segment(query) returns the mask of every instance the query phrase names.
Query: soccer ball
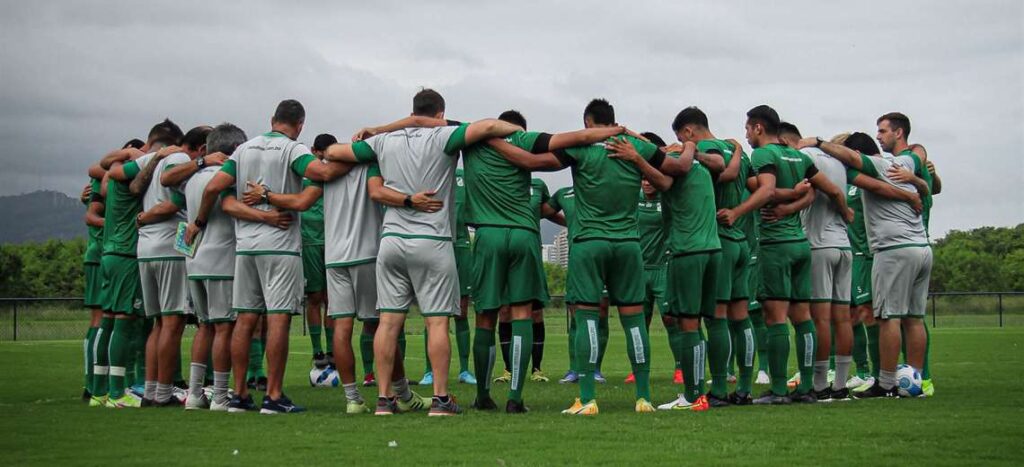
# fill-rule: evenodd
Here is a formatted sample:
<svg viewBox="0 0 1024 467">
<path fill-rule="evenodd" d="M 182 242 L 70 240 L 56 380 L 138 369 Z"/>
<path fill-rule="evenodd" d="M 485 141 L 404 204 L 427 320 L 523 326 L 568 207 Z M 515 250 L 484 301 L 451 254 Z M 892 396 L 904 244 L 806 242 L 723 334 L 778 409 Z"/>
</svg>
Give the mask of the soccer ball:
<svg viewBox="0 0 1024 467">
<path fill-rule="evenodd" d="M 918 371 L 909 365 L 902 364 L 897 367 L 896 373 L 896 377 L 899 395 L 902 397 L 919 397 L 922 393 L 922 379 Z"/>
<path fill-rule="evenodd" d="M 318 387 L 337 387 L 340 383 L 340 379 L 337 371 L 329 367 L 324 369 L 319 369 L 315 367 L 310 370 L 309 379 L 311 386 Z"/>
</svg>

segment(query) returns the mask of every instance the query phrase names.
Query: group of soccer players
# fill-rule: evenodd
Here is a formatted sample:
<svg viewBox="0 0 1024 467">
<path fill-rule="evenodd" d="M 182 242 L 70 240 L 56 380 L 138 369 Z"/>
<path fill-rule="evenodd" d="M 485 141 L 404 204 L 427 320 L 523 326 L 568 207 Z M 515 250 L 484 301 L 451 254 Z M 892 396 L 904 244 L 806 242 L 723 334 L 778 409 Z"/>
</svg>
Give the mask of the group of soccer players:
<svg viewBox="0 0 1024 467">
<path fill-rule="evenodd" d="M 86 257 L 86 306 L 94 311 L 85 342 L 86 400 L 95 407 L 173 406 L 231 412 L 291 413 L 304 410 L 285 395 L 283 385 L 292 316 L 306 312 L 315 370 L 336 371 L 346 396 L 346 412 L 384 415 L 424 409 L 432 416 L 456 415 L 463 411 L 448 391 L 450 318 L 455 320 L 460 382 L 476 385 L 475 410 L 497 410 L 491 382 L 508 382 L 505 412 L 523 414 L 526 380 L 543 381 L 544 305 L 550 301 L 541 252 L 539 221 L 542 217 L 567 227 L 570 246 L 566 301 L 569 314 L 569 370 L 561 381 L 579 383 L 579 396 L 563 414 L 597 415 L 596 385 L 608 340 L 608 307 L 615 305 L 624 331 L 637 412 L 692 410 L 747 404 L 782 404 L 897 396 L 895 371 L 900 359 L 923 372 L 925 394 L 932 395 L 924 314 L 932 257 L 926 230 L 932 197 L 942 186 L 922 146 L 908 144 L 910 120 L 893 112 L 877 119 L 877 141 L 864 133 L 843 133 L 830 141 L 805 137 L 765 104 L 747 111 L 746 140 L 754 150 L 748 158 L 738 141 L 715 138 L 701 109 L 687 106 L 671 122 L 678 143 L 668 144 L 654 133 L 638 134 L 617 124 L 612 104 L 597 98 L 585 106 L 582 130 L 553 134 L 526 130 L 528 122 L 517 110 L 467 124 L 445 119 L 445 99 L 428 88 L 414 95 L 412 115 L 386 125 L 360 129 L 347 144 L 327 134 L 317 136 L 311 149 L 298 141 L 306 113 L 298 101 L 282 100 L 272 117 L 270 131 L 252 138 L 230 123 L 182 131 L 168 119 L 152 128 L 146 141 L 134 140 L 89 168 L 90 184 L 83 193 L 90 233 Z M 683 393 L 656 408 L 651 402 L 649 327 L 656 307 L 661 313 Z M 427 369 L 419 384 L 432 387 L 432 398 L 412 392 L 405 368 L 405 318 L 414 303 L 424 319 Z M 355 319 L 363 323 L 359 341 L 365 386 L 377 385 L 379 398 L 372 409 L 358 391 L 353 336 Z M 191 318 L 197 323 L 186 386 L 180 377 L 182 332 Z M 573 184 L 552 194 L 531 171 L 572 171 Z M 799 373 L 787 381 L 792 325 Z M 505 372 L 493 379 L 497 331 Z M 752 395 L 757 357 L 757 384 L 771 384 L 765 395 Z M 467 315 L 471 299 L 476 316 L 472 340 Z M 258 406 L 250 390 L 266 393 Z"/>
</svg>

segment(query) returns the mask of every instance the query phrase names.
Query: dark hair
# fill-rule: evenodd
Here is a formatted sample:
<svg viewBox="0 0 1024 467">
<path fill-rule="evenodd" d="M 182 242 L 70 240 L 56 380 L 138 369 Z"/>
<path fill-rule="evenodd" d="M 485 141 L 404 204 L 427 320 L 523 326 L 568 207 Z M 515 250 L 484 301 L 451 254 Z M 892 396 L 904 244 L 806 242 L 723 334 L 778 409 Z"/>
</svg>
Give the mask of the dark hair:
<svg viewBox="0 0 1024 467">
<path fill-rule="evenodd" d="M 867 155 L 879 155 L 880 151 L 874 139 L 870 136 L 862 132 L 854 132 L 847 137 L 843 144 L 846 147 Z"/>
<path fill-rule="evenodd" d="M 750 124 L 761 124 L 766 134 L 771 135 L 777 135 L 779 127 L 780 121 L 778 114 L 774 109 L 767 105 L 759 105 L 748 111 L 746 115 Z"/>
<path fill-rule="evenodd" d="M 589 115 L 595 124 L 607 125 L 611 125 L 615 123 L 614 107 L 606 100 L 601 98 L 597 98 L 589 102 L 584 111 L 584 119 Z"/>
<path fill-rule="evenodd" d="M 652 132 L 644 132 L 640 135 L 647 139 L 658 147 L 665 147 L 667 144 L 661 137 L 656 134 Z"/>
<path fill-rule="evenodd" d="M 677 114 L 672 124 L 672 129 L 674 132 L 678 132 L 685 126 L 690 124 L 697 125 L 704 128 L 708 128 L 708 120 L 706 114 L 698 108 L 694 106 L 691 106 L 684 109 Z"/>
<path fill-rule="evenodd" d="M 305 118 L 305 111 L 303 106 L 299 101 L 292 99 L 287 99 L 280 102 L 276 109 L 272 119 L 275 122 L 283 124 L 296 126 L 303 123 Z"/>
<path fill-rule="evenodd" d="M 799 138 L 803 138 L 798 128 L 794 124 L 787 122 L 780 122 L 778 128 L 779 134 L 794 134 Z"/>
<path fill-rule="evenodd" d="M 202 125 L 193 128 L 188 131 L 181 140 L 181 144 L 192 150 L 196 150 L 205 144 L 208 136 L 212 129 L 213 128 L 207 125 Z"/>
<path fill-rule="evenodd" d="M 218 125 L 210 131 L 206 138 L 207 152 L 210 153 L 220 152 L 230 156 L 238 146 L 247 140 L 246 134 L 238 127 L 230 123 L 225 122 Z"/>
<path fill-rule="evenodd" d="M 180 128 L 169 119 L 165 118 L 165 120 L 153 126 L 150 131 L 147 138 L 150 144 L 159 143 L 166 145 L 178 145 L 182 137 L 182 132 Z"/>
<path fill-rule="evenodd" d="M 884 120 L 888 120 L 893 130 L 898 129 L 903 129 L 903 138 L 909 138 L 911 130 L 911 125 L 909 117 L 899 112 L 891 112 L 885 114 L 878 118 L 875 124 L 879 124 Z"/>
<path fill-rule="evenodd" d="M 130 147 L 136 149 L 140 149 L 145 146 L 145 142 L 136 138 L 130 140 L 123 145 L 122 150 Z"/>
<path fill-rule="evenodd" d="M 498 117 L 498 119 L 503 121 L 517 125 L 525 129 L 527 128 L 527 123 L 525 118 L 519 111 L 515 110 L 508 110 L 501 113 Z"/>
<path fill-rule="evenodd" d="M 312 148 L 313 150 L 322 151 L 331 145 L 337 143 L 338 141 L 336 137 L 330 134 L 325 133 L 317 136 L 314 140 Z"/>
<path fill-rule="evenodd" d="M 445 111 L 445 100 L 437 91 L 427 88 L 423 88 L 413 96 L 413 115 L 420 116 L 432 117 Z"/>
</svg>

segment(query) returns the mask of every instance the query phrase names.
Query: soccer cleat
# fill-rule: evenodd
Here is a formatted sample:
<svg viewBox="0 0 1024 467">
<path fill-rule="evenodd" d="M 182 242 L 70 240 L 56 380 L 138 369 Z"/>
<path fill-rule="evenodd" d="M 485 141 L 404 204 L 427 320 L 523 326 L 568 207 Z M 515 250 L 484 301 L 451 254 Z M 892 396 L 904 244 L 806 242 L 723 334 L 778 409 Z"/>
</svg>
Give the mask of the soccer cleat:
<svg viewBox="0 0 1024 467">
<path fill-rule="evenodd" d="M 228 412 L 229 407 L 230 398 L 222 402 L 217 402 L 216 398 L 211 399 L 209 410 L 211 411 L 224 412 Z"/>
<path fill-rule="evenodd" d="M 384 416 L 393 415 L 399 411 L 396 401 L 396 398 L 379 397 L 377 403 L 374 415 L 379 416 Z"/>
<path fill-rule="evenodd" d="M 751 402 L 755 405 L 787 405 L 791 403 L 791 401 L 787 395 L 777 395 L 770 391 L 768 391 Z"/>
<path fill-rule="evenodd" d="M 930 397 L 934 396 L 934 386 L 931 379 L 922 380 L 921 388 L 922 386 L 922 393 L 920 397 Z"/>
<path fill-rule="evenodd" d="M 127 391 L 135 395 L 139 398 L 143 398 L 145 389 L 144 384 L 139 384 L 131 386 Z"/>
<path fill-rule="evenodd" d="M 458 377 L 458 381 L 465 384 L 474 385 L 478 383 L 474 375 L 468 371 L 461 371 Z"/>
<path fill-rule="evenodd" d="M 111 408 L 139 408 L 141 403 L 140 404 L 140 399 L 131 396 L 126 393 L 119 398 L 113 399 L 108 399 L 106 403 L 106 407 Z"/>
<path fill-rule="evenodd" d="M 421 386 L 431 386 L 433 383 L 433 376 L 432 371 L 429 371 L 425 373 L 421 379 L 417 384 Z"/>
<path fill-rule="evenodd" d="M 853 393 L 861 392 L 865 391 L 874 385 L 877 380 L 873 377 L 868 377 L 864 382 L 864 384 L 852 389 Z"/>
<path fill-rule="evenodd" d="M 508 370 L 504 370 L 501 375 L 494 378 L 491 382 L 498 383 L 507 383 L 511 381 L 512 375 Z"/>
<path fill-rule="evenodd" d="M 408 401 L 403 401 L 399 398 L 397 401 L 399 412 L 407 412 L 426 409 L 430 407 L 432 403 L 430 398 L 421 396 L 414 392 L 410 391 L 412 396 Z"/>
<path fill-rule="evenodd" d="M 767 372 L 763 370 L 759 370 L 754 384 L 765 385 L 770 384 L 770 377 Z"/>
<path fill-rule="evenodd" d="M 376 386 L 376 382 L 374 373 L 370 372 L 372 373 L 367 373 L 364 377 L 364 379 L 362 385 L 365 387 L 371 387 Z"/>
<path fill-rule="evenodd" d="M 683 385 L 685 382 L 682 370 L 680 369 L 676 369 L 673 376 L 673 384 Z"/>
<path fill-rule="evenodd" d="M 799 385 L 801 380 L 800 373 L 798 372 L 792 376 L 788 381 L 787 379 L 787 385 L 788 389 L 793 390 Z"/>
<path fill-rule="evenodd" d="M 322 370 L 326 369 L 330 363 L 327 356 L 324 352 L 318 352 L 313 355 L 313 364 L 315 368 Z"/>
<path fill-rule="evenodd" d="M 570 383 L 577 383 L 579 379 L 578 373 L 572 370 L 568 370 L 564 376 L 564 377 L 559 380 L 559 383 L 563 384 Z"/>
<path fill-rule="evenodd" d="M 729 400 L 730 404 L 739 406 L 746 405 L 751 405 L 753 402 L 752 396 L 748 393 L 733 392 L 729 396 Z"/>
<path fill-rule="evenodd" d="M 346 408 L 346 414 L 359 414 L 367 413 L 371 412 L 364 401 L 347 401 Z"/>
<path fill-rule="evenodd" d="M 801 393 L 794 391 L 788 395 L 789 400 L 793 403 L 816 403 L 819 399 L 814 395 L 812 394 L 812 390 L 806 393 Z"/>
<path fill-rule="evenodd" d="M 632 372 L 624 379 L 624 384 L 634 384 L 635 382 L 635 376 Z"/>
<path fill-rule="evenodd" d="M 510 414 L 527 413 L 529 410 L 522 401 L 517 401 L 509 399 L 506 405 L 505 411 Z"/>
<path fill-rule="evenodd" d="M 635 413 L 652 413 L 657 412 L 655 408 L 650 402 L 643 398 L 641 398 L 636 401 L 635 408 Z"/>
<path fill-rule="evenodd" d="M 531 381 L 536 382 L 549 382 L 550 380 L 548 376 L 540 369 L 534 369 L 531 375 Z"/>
<path fill-rule="evenodd" d="M 244 399 L 236 394 L 229 401 L 227 405 L 227 411 L 230 413 L 243 413 L 249 411 L 256 411 L 257 408 L 251 395 L 247 395 Z"/>
<path fill-rule="evenodd" d="M 600 370 L 595 370 L 594 374 L 594 378 L 595 382 L 603 384 L 607 382 L 606 378 L 603 375 Z"/>
<path fill-rule="evenodd" d="M 855 389 L 866 384 L 867 380 L 863 378 L 862 379 L 859 375 L 855 375 L 848 380 L 845 387 L 848 389 Z"/>
<path fill-rule="evenodd" d="M 831 390 L 831 401 L 846 401 L 851 400 L 851 391 L 847 388 L 843 388 L 839 390 Z"/>
<path fill-rule="evenodd" d="M 595 399 L 583 405 L 579 398 L 576 398 L 573 404 L 569 408 L 562 411 L 562 414 L 575 415 L 587 416 L 598 415 L 599 410 Z"/>
<path fill-rule="evenodd" d="M 818 402 L 832 402 L 832 392 L 831 387 L 827 387 L 820 391 L 814 390 L 810 391 L 810 395 L 814 397 Z"/>
<path fill-rule="evenodd" d="M 833 369 L 829 369 L 827 373 L 827 381 L 830 386 L 834 381 L 835 379 L 835 372 Z"/>
<path fill-rule="evenodd" d="M 480 398 L 479 397 L 472 403 L 471 408 L 478 410 L 491 411 L 499 409 L 496 404 L 492 398 L 488 397 Z"/>
<path fill-rule="evenodd" d="M 711 393 L 705 395 L 707 403 L 710 408 L 718 408 L 727 407 L 732 405 L 728 397 L 720 398 L 716 396 Z"/>
<path fill-rule="evenodd" d="M 436 396 L 431 399 L 430 408 L 428 412 L 428 416 L 452 416 L 461 414 L 462 410 L 457 404 L 454 396 L 450 395 L 444 400 Z"/>
<path fill-rule="evenodd" d="M 142 398 L 140 402 L 140 407 L 143 408 L 151 408 L 155 406 L 156 406 L 155 400 L 146 398 Z"/>
<path fill-rule="evenodd" d="M 89 402 L 89 407 L 102 407 L 106 406 L 106 404 L 108 397 L 106 394 L 101 396 L 92 396 Z"/>
<path fill-rule="evenodd" d="M 204 394 L 199 395 L 201 396 L 195 397 L 187 397 L 185 404 L 185 410 L 202 410 L 210 408 L 210 399 Z"/>
<path fill-rule="evenodd" d="M 282 393 L 281 397 L 276 400 L 271 399 L 268 394 L 264 396 L 260 413 L 267 415 L 304 412 L 305 408 L 295 404 L 286 396 Z"/>
<path fill-rule="evenodd" d="M 864 391 L 854 392 L 854 397 L 858 399 L 871 398 L 899 398 L 897 390 L 897 386 L 887 389 L 882 388 L 880 384 L 876 381 L 871 387 Z"/>
<path fill-rule="evenodd" d="M 176 395 L 171 395 L 167 400 L 163 402 L 153 401 L 151 407 L 169 407 L 178 408 L 182 407 L 185 403 L 185 401 Z"/>
<path fill-rule="evenodd" d="M 658 410 L 684 410 L 705 411 L 710 407 L 706 397 L 702 395 L 693 402 L 687 400 L 684 394 L 678 394 L 677 399 L 658 406 Z"/>
</svg>

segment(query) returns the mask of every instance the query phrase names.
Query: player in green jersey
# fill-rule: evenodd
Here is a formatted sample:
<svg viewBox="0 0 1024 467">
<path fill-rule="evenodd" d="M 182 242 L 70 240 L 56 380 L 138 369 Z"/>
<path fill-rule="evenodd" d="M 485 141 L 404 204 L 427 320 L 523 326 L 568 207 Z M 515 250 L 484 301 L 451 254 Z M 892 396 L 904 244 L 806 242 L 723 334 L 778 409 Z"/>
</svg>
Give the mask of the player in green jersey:
<svg viewBox="0 0 1024 467">
<path fill-rule="evenodd" d="M 314 367 L 321 370 L 334 365 L 331 343 L 333 339 L 334 329 L 333 319 L 327 315 L 326 292 L 326 271 L 324 259 L 324 217 L 322 197 L 318 197 L 314 203 L 300 214 L 302 245 L 303 274 L 305 282 L 304 289 L 306 296 L 306 318 L 312 347 Z M 310 152 L 319 160 L 323 160 L 323 151 L 332 144 L 337 143 L 336 137 L 327 133 L 316 136 Z M 321 338 L 322 334 L 326 334 L 327 351 L 325 353 Z M 304 178 L 302 187 L 307 187 L 315 183 Z"/>
</svg>

